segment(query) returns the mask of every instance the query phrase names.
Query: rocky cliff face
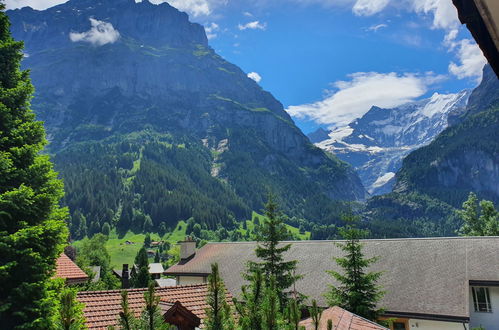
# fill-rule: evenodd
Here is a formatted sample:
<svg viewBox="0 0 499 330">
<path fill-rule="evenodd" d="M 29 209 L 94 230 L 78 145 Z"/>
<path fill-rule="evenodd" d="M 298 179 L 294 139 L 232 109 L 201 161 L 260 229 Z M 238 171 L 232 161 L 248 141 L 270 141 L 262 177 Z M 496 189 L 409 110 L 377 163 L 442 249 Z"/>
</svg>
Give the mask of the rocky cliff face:
<svg viewBox="0 0 499 330">
<path fill-rule="evenodd" d="M 371 194 L 377 195 L 389 192 L 393 186 L 395 174 L 401 167 L 403 158 L 412 151 L 417 149 L 429 143 L 449 125 L 448 118 L 449 114 L 464 112 L 470 92 L 463 91 L 455 94 L 440 94 L 436 93 L 430 98 L 410 103 L 391 109 L 384 109 L 374 106 L 361 118 L 353 122 L 347 127 L 331 132 L 328 138 L 315 144 L 319 147 L 336 155 L 341 159 L 353 165 L 358 173 L 363 183 Z"/>
<path fill-rule="evenodd" d="M 489 66 L 484 71 L 483 81 L 471 94 L 466 113 L 460 117 L 457 124 L 446 129 L 431 143 L 427 146 L 417 150 L 407 156 L 400 171 L 397 175 L 397 182 L 393 191 L 404 193 L 415 191 L 430 195 L 457 207 L 459 207 L 471 190 L 484 198 L 499 202 L 499 171 L 499 81 Z"/>
<path fill-rule="evenodd" d="M 212 177 L 210 184 L 238 197 L 248 209 L 259 210 L 269 189 L 280 195 L 286 211 L 292 213 L 312 202 L 312 196 L 324 196 L 329 200 L 363 200 L 366 192 L 351 167 L 314 146 L 295 125 L 280 103 L 236 66 L 224 60 L 209 47 L 203 27 L 189 22 L 187 15 L 164 3 L 156 6 L 146 1 L 137 4 L 132 0 L 110 0 L 104 1 L 73 0 L 42 12 L 26 8 L 9 12 L 15 38 L 25 40 L 26 54 L 23 66 L 30 69 L 36 92 L 32 107 L 40 118 L 45 121 L 50 141 L 50 152 L 57 154 L 56 163 L 63 176 L 78 180 L 73 166 L 78 153 L 74 150 L 109 148 L 112 158 L 122 157 L 118 150 L 126 150 L 127 156 L 135 165 L 129 169 L 117 167 L 109 175 L 123 178 L 123 190 L 118 194 L 127 194 L 143 159 L 145 145 L 153 142 L 168 148 L 177 146 L 203 155 L 199 171 Z M 102 205 L 118 216 L 122 206 L 119 199 L 112 205 Z M 173 158 L 176 169 L 190 168 L 187 160 Z M 74 204 L 86 212 L 87 204 L 79 202 Z M 226 214 L 237 214 L 231 206 L 227 206 Z M 92 159 L 89 155 L 85 166 L 92 167 Z M 185 178 L 193 184 L 200 178 Z M 121 183 L 112 189 L 121 190 Z M 77 181 L 72 187 L 79 189 Z"/>
</svg>

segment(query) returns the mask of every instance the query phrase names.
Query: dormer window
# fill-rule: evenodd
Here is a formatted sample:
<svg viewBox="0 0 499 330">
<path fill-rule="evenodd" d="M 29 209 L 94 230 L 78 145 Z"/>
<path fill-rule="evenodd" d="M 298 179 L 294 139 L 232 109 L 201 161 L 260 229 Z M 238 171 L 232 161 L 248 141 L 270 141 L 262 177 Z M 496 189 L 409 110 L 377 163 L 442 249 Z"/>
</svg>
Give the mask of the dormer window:
<svg viewBox="0 0 499 330">
<path fill-rule="evenodd" d="M 473 301 L 475 312 L 492 312 L 491 306 L 490 299 L 489 289 L 486 287 L 472 287 L 472 291 Z"/>
</svg>

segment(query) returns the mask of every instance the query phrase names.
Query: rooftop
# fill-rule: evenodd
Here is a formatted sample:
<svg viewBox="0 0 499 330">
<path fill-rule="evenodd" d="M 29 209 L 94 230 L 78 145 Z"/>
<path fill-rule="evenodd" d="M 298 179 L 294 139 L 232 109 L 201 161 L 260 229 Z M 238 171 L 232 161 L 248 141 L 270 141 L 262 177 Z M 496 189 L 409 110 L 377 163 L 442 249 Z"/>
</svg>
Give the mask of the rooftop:
<svg viewBox="0 0 499 330">
<path fill-rule="evenodd" d="M 365 319 L 359 316 L 337 306 L 335 306 L 322 311 L 321 318 L 319 324 L 319 330 L 323 330 L 327 329 L 327 324 L 328 320 L 332 320 L 334 329 L 349 330 L 387 330 L 387 328 L 381 326 L 371 321 Z M 309 318 L 304 320 L 299 323 L 300 326 L 304 326 L 306 330 L 314 330 L 315 328 L 312 320 L 313 319 Z"/>
<path fill-rule="evenodd" d="M 108 326 L 114 326 L 119 325 L 117 321 L 121 310 L 121 290 L 79 292 L 77 298 L 80 302 L 85 304 L 84 313 L 86 321 L 86 326 L 90 329 L 107 329 Z M 165 303 L 178 302 L 202 320 L 206 317 L 205 310 L 207 308 L 206 299 L 208 291 L 206 283 L 200 285 L 180 286 L 160 288 L 156 288 L 155 293 Z M 135 316 L 139 317 L 144 305 L 144 293 L 148 289 L 128 289 L 128 299 L 130 309 L 134 311 Z M 227 292 L 227 301 L 232 304 L 232 296 Z"/>
<path fill-rule="evenodd" d="M 372 266 L 371 270 L 384 272 L 379 283 L 387 293 L 379 305 L 396 314 L 423 314 L 442 319 L 461 321 L 469 318 L 469 281 L 499 281 L 499 237 L 453 237 L 447 238 L 387 239 L 362 240 L 366 257 L 380 256 L 380 260 Z M 236 243 L 209 243 L 198 250 L 193 258 L 185 262 L 170 267 L 165 273 L 171 275 L 207 275 L 210 271 L 210 265 L 216 261 L 219 265 L 221 274 L 229 291 L 239 296 L 241 285 L 246 284 L 241 275 L 245 270 L 247 260 L 256 260 L 254 252 L 256 242 L 238 242 Z M 343 241 L 296 241 L 290 242 L 291 248 L 285 255 L 285 260 L 298 260 L 297 273 L 304 277 L 296 283 L 296 289 L 312 299 L 316 299 L 320 305 L 327 306 L 323 295 L 334 282 L 331 276 L 326 273 L 327 270 L 341 271 L 332 258 L 343 255 L 336 243 Z"/>
<path fill-rule="evenodd" d="M 66 254 L 62 253 L 60 257 L 56 260 L 56 272 L 55 277 L 64 278 L 68 284 L 75 284 L 87 282 L 88 278 L 87 274 L 76 265 Z"/>
</svg>

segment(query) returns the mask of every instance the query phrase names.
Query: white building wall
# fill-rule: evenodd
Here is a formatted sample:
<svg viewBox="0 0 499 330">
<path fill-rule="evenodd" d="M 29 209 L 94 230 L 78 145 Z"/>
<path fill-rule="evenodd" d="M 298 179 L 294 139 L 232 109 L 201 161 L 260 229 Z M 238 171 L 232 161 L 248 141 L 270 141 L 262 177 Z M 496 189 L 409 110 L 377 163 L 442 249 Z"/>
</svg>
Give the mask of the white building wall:
<svg viewBox="0 0 499 330">
<path fill-rule="evenodd" d="M 476 312 L 473 303 L 472 293 L 470 288 L 469 296 L 469 300 L 470 308 L 469 306 L 470 314 L 470 328 L 481 326 L 488 330 L 494 330 L 499 329 L 499 287 L 489 287 L 490 300 L 492 312 Z"/>
<path fill-rule="evenodd" d="M 464 326 L 463 323 L 453 322 L 434 321 L 430 320 L 410 319 L 409 322 L 409 330 L 467 330 L 469 329 L 468 325 Z"/>
<path fill-rule="evenodd" d="M 177 285 L 189 285 L 202 284 L 206 283 L 205 277 L 197 276 L 178 276 L 177 279 Z"/>
</svg>

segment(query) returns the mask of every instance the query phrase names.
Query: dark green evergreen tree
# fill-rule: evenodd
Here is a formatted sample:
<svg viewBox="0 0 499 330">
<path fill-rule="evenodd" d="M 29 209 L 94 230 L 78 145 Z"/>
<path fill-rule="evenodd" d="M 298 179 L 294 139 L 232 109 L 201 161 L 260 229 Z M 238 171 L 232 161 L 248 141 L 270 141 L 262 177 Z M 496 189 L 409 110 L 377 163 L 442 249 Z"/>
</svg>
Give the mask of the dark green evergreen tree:
<svg viewBox="0 0 499 330">
<path fill-rule="evenodd" d="M 159 249 L 158 249 L 155 254 L 154 261 L 154 263 L 159 263 L 161 260 L 160 253 Z"/>
<path fill-rule="evenodd" d="M 57 313 L 57 300 L 49 291 L 50 279 L 55 268 L 55 261 L 59 256 L 68 237 L 67 227 L 65 221 L 68 216 L 67 210 L 60 207 L 59 202 L 63 196 L 63 183 L 58 180 L 48 156 L 39 154 L 46 144 L 45 133 L 42 122 L 36 121 L 29 102 L 34 90 L 30 80 L 28 71 L 20 71 L 20 63 L 23 57 L 23 43 L 12 39 L 8 17 L 4 11 L 4 5 L 0 3 L 0 284 L 0 323 L 3 329 L 17 329 L 48 328 L 54 324 Z"/>
<path fill-rule="evenodd" d="M 144 247 L 149 248 L 151 245 L 151 238 L 150 233 L 146 233 L 144 240 Z"/>
<path fill-rule="evenodd" d="M 284 320 L 282 319 L 280 303 L 279 291 L 276 286 L 276 282 L 274 277 L 271 277 L 266 283 L 261 306 L 260 307 L 262 311 L 262 329 L 267 330 L 278 330 L 282 326 L 284 326 Z"/>
<path fill-rule="evenodd" d="M 219 271 L 218 264 L 216 263 L 211 265 L 211 273 L 208 278 L 208 290 L 207 303 L 209 307 L 205 310 L 207 316 L 204 323 L 207 330 L 232 330 L 234 326 L 233 314 L 226 300 L 226 292 L 224 283 L 220 276 Z"/>
<path fill-rule="evenodd" d="M 111 229 L 109 223 L 105 222 L 102 227 L 102 234 L 108 236 L 109 236 Z"/>
<path fill-rule="evenodd" d="M 265 206 L 265 218 L 259 232 L 258 239 L 259 243 L 255 251 L 257 257 L 263 261 L 258 263 L 254 262 L 249 262 L 249 269 L 260 268 L 266 279 L 275 278 L 275 286 L 278 293 L 281 307 L 286 305 L 286 295 L 284 291 L 293 285 L 298 278 L 294 273 L 296 267 L 297 261 L 284 261 L 283 254 L 290 249 L 291 244 L 279 245 L 280 241 L 285 240 L 288 235 L 287 229 L 282 221 L 281 213 L 279 212 L 277 203 L 274 200 L 274 196 L 270 194 L 267 202 Z"/>
<path fill-rule="evenodd" d="M 356 228 L 355 223 L 358 219 L 353 216 L 348 216 L 343 219 L 349 224 L 344 228 L 339 230 L 346 243 L 336 243 L 346 255 L 340 258 L 334 258 L 335 262 L 343 269 L 343 273 L 332 271 L 327 272 L 339 282 L 339 286 L 330 285 L 330 290 L 326 295 L 329 305 L 334 306 L 336 305 L 356 314 L 371 320 L 376 320 L 382 312 L 382 309 L 377 309 L 377 304 L 384 294 L 381 290 L 377 283 L 382 274 L 381 272 L 367 272 L 366 268 L 377 261 L 379 257 L 365 258 L 362 250 L 363 246 L 359 239 L 367 237 L 367 231 Z"/>
<path fill-rule="evenodd" d="M 149 264 L 146 250 L 143 246 L 137 254 L 135 258 L 135 263 L 131 278 L 131 285 L 136 288 L 143 288 L 148 287 L 149 283 L 151 282 L 151 278 L 149 272 Z"/>
</svg>

